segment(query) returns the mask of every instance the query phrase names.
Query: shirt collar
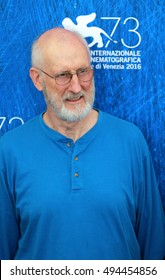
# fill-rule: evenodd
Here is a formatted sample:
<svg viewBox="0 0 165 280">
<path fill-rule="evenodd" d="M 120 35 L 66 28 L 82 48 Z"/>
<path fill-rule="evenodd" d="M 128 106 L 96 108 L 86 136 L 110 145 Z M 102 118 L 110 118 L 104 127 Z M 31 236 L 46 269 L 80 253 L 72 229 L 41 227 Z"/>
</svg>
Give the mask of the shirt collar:
<svg viewBox="0 0 165 280">
<path fill-rule="evenodd" d="M 51 128 L 44 122 L 43 117 L 44 112 L 40 114 L 39 118 L 39 122 L 42 129 L 45 134 L 50 138 L 55 141 L 64 142 L 73 141 L 73 140 L 63 135 L 55 130 Z M 80 138 L 75 142 L 84 142 L 89 141 L 95 137 L 99 131 L 100 125 L 101 127 L 102 117 L 102 112 L 99 110 L 95 108 L 94 109 L 98 111 L 98 119 L 95 125 L 89 130 Z"/>
</svg>

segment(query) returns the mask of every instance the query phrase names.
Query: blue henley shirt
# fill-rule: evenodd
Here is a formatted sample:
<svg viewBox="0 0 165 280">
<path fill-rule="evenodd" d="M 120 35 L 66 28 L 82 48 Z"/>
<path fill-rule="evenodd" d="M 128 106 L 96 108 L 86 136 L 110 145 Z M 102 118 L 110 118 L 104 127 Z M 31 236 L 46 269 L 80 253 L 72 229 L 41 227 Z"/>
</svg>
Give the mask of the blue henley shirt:
<svg viewBox="0 0 165 280">
<path fill-rule="evenodd" d="M 64 260 L 119 259 L 163 259 L 165 252 L 165 230 L 164 217 L 159 193 L 151 160 L 147 145 L 141 133 L 137 127 L 128 122 L 99 111 L 99 116 L 96 125 L 78 140 L 74 143 L 71 139 L 64 136 L 50 128 L 44 123 L 41 115 L 0 137 L 0 229 L 1 233 L 0 242 L 0 259 L 35 259 L 40 260 L 45 259 Z"/>
</svg>

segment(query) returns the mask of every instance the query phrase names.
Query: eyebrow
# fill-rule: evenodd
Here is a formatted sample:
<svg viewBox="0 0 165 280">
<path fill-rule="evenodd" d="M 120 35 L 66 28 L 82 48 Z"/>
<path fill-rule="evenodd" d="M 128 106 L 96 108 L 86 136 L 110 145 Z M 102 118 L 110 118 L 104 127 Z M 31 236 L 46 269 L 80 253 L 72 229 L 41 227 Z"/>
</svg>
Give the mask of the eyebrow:
<svg viewBox="0 0 165 280">
<path fill-rule="evenodd" d="M 62 74 L 72 74 L 73 71 L 77 71 L 75 72 L 82 70 L 83 69 L 87 69 L 91 66 L 87 66 L 85 67 L 81 67 L 75 70 L 66 70 L 57 72 L 54 74 L 51 75 L 54 77 L 55 77 Z"/>
</svg>

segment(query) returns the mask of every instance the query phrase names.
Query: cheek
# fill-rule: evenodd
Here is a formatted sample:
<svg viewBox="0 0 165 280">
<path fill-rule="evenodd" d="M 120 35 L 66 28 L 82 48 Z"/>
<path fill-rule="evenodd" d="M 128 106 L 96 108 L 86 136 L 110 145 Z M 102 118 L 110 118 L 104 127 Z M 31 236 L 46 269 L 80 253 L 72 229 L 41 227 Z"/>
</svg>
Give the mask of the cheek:
<svg viewBox="0 0 165 280">
<path fill-rule="evenodd" d="M 83 89 L 86 94 L 91 96 L 92 95 L 94 94 L 94 86 L 93 82 L 91 83 L 90 81 L 90 84 L 86 85 L 85 85 Z"/>
<path fill-rule="evenodd" d="M 89 82 L 88 82 L 86 83 L 85 83 L 81 85 L 82 89 L 83 92 L 88 94 L 89 93 L 93 92 L 94 87 L 93 89 L 93 83 Z"/>
<path fill-rule="evenodd" d="M 49 92 L 49 96 L 53 98 L 53 97 L 58 101 L 60 102 L 63 98 L 64 94 L 65 96 L 66 88 L 57 86 L 49 86 L 49 88 L 47 88 L 48 92 Z"/>
</svg>

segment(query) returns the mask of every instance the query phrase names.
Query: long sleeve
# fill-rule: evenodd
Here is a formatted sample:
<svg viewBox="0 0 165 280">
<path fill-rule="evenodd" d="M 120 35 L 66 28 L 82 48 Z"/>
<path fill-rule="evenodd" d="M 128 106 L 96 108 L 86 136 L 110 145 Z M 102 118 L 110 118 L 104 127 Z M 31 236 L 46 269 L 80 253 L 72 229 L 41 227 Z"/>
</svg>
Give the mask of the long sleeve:
<svg viewBox="0 0 165 280">
<path fill-rule="evenodd" d="M 157 259 L 159 260 L 165 258 L 165 221 L 164 216 L 163 209 L 158 188 L 153 166 L 151 159 L 150 154 L 146 147 L 146 152 L 145 156 L 142 161 L 143 165 L 141 171 L 137 174 L 138 178 L 139 186 L 137 194 L 137 220 L 136 227 L 137 237 L 141 250 L 141 259 Z"/>
<path fill-rule="evenodd" d="M 4 165 L 2 153 L 0 151 L 0 230 L 1 234 L 0 241 L 0 259 L 3 260 L 7 260 L 14 259 L 15 254 L 17 250 L 18 245 L 19 233 L 19 227 L 17 223 L 16 213 L 15 209 L 14 200 L 14 196 L 7 181 L 7 172 L 5 169 L 5 165 Z"/>
</svg>

